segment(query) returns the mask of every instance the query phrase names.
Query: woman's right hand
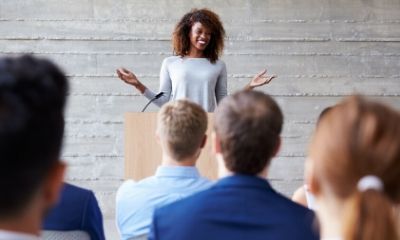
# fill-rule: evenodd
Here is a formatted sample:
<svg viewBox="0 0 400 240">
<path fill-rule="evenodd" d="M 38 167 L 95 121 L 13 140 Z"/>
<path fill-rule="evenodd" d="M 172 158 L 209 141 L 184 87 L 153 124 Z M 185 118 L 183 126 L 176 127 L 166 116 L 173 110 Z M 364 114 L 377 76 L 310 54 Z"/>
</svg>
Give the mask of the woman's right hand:
<svg viewBox="0 0 400 240">
<path fill-rule="evenodd" d="M 135 74 L 128 70 L 124 68 L 118 68 L 116 71 L 119 78 L 124 81 L 124 82 L 133 86 L 138 89 L 141 93 L 143 93 L 145 89 L 145 87 L 137 78 Z"/>
</svg>

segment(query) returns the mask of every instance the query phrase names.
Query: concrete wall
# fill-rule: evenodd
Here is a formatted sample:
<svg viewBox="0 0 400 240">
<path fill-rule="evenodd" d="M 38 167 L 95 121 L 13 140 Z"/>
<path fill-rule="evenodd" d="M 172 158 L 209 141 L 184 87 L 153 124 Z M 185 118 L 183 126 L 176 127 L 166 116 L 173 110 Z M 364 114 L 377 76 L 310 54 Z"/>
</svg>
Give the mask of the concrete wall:
<svg viewBox="0 0 400 240">
<path fill-rule="evenodd" d="M 381 99 L 399 108 L 400 104 L 400 0 L 394 0 L 235 0 L 206 1 L 168 0 L 24 0 L 18 1 L 0 0 L 0 55 L 15 55 L 26 53 L 49 57 L 62 66 L 70 77 L 72 85 L 67 114 L 67 129 L 63 157 L 69 164 L 67 181 L 95 190 L 107 223 L 107 234 L 110 239 L 116 238 L 113 226 L 115 193 L 123 178 L 123 112 L 140 110 L 146 100 L 130 87 L 117 80 L 115 73 L 117 67 L 124 66 L 134 70 L 143 82 L 153 89 L 158 89 L 158 74 L 162 59 L 171 55 L 170 38 L 174 25 L 183 14 L 194 7 L 209 7 L 220 15 L 227 31 L 226 47 L 223 58 L 227 65 L 229 78 L 229 92 L 240 89 L 253 74 L 266 67 L 279 76 L 271 85 L 260 88 L 276 97 L 285 114 L 285 122 L 282 151 L 273 163 L 270 176 L 277 189 L 285 194 L 290 195 L 294 189 L 303 183 L 303 165 L 308 140 L 318 114 L 325 107 L 356 91 Z"/>
</svg>

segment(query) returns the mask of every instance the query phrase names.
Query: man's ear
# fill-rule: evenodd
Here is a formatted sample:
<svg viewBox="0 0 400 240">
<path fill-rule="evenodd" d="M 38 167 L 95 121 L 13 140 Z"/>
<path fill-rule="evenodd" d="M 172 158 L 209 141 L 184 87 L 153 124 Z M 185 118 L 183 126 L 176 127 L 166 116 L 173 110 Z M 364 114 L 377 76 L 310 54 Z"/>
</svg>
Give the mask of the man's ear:
<svg viewBox="0 0 400 240">
<path fill-rule="evenodd" d="M 48 207 L 50 207 L 56 204 L 58 200 L 60 193 L 64 183 L 64 176 L 66 168 L 66 164 L 61 161 L 57 161 L 50 171 L 47 178 L 46 179 L 44 185 L 44 199 L 47 206 Z"/>
<path fill-rule="evenodd" d="M 278 153 L 280 151 L 281 145 L 281 141 L 282 141 L 280 136 L 279 135 L 277 143 L 274 150 L 272 157 L 275 157 Z"/>
<path fill-rule="evenodd" d="M 213 131 L 212 134 L 212 147 L 214 154 L 222 154 L 220 139 L 219 138 L 215 131 Z"/>
<path fill-rule="evenodd" d="M 200 148 L 204 148 L 205 144 L 206 145 L 207 140 L 207 136 L 206 133 L 203 137 L 202 142 L 201 140 Z"/>
</svg>

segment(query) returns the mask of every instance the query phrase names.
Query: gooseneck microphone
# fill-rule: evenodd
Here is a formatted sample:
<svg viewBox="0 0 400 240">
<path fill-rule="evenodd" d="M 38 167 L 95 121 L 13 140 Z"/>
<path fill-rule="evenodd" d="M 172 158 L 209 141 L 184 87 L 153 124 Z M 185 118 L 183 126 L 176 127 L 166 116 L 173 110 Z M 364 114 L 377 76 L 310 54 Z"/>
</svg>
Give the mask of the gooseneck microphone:
<svg viewBox="0 0 400 240">
<path fill-rule="evenodd" d="M 144 106 L 144 108 L 140 111 L 143 112 L 144 112 L 150 104 L 154 101 L 158 99 L 165 94 L 163 93 L 165 92 L 161 92 L 157 94 Z"/>
</svg>

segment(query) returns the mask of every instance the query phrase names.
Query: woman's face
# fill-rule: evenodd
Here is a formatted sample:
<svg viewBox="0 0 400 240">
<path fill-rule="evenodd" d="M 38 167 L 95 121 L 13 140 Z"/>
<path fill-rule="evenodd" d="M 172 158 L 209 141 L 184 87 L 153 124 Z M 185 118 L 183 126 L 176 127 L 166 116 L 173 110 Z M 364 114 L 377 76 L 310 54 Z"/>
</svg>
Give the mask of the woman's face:
<svg viewBox="0 0 400 240">
<path fill-rule="evenodd" d="M 195 22 L 192 27 L 189 36 L 191 44 L 191 48 L 194 48 L 199 51 L 204 51 L 208 44 L 209 44 L 211 37 L 211 32 L 209 29 L 199 22 Z"/>
</svg>

